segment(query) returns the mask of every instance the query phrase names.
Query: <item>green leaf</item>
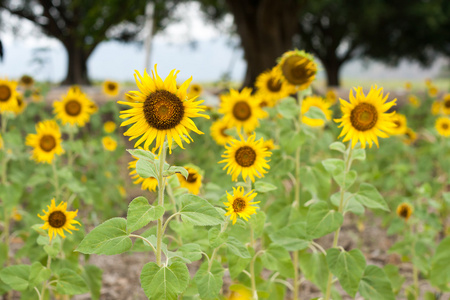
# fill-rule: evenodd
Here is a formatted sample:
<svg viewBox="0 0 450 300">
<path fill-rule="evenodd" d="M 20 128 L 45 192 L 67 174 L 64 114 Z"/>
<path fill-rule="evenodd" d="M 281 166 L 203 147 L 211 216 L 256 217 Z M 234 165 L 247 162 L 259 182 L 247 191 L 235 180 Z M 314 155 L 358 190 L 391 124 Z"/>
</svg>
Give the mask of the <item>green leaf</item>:
<svg viewBox="0 0 450 300">
<path fill-rule="evenodd" d="M 306 222 L 298 222 L 287 226 L 269 235 L 273 242 L 283 247 L 289 251 L 293 251 L 302 250 L 308 247 L 310 240 L 306 233 Z"/>
<path fill-rule="evenodd" d="M 362 161 L 366 159 L 366 154 L 365 149 L 354 149 L 352 153 L 351 159 L 354 160 L 360 160 Z"/>
<path fill-rule="evenodd" d="M 383 269 L 373 265 L 369 265 L 365 268 L 363 276 L 360 282 L 359 289 L 360 294 L 367 300 L 395 300 L 394 294 L 392 290 L 391 284 Z"/>
<path fill-rule="evenodd" d="M 355 194 L 355 199 L 363 205 L 369 208 L 376 209 L 380 209 L 386 211 L 390 211 L 390 210 L 387 204 L 384 199 L 375 187 L 369 184 L 365 183 L 361 183 L 359 191 Z"/>
<path fill-rule="evenodd" d="M 295 99 L 291 97 L 287 97 L 287 98 L 282 99 L 279 103 L 277 107 L 278 111 L 283 117 L 287 119 L 291 119 L 298 118 L 300 112 L 300 108 L 297 103 Z"/>
<path fill-rule="evenodd" d="M 132 242 L 128 235 L 126 228 L 127 219 L 121 218 L 113 218 L 106 221 L 95 228 L 82 240 L 76 251 L 86 254 L 96 254 L 113 255 L 122 253 L 128 251 L 132 246 Z"/>
<path fill-rule="evenodd" d="M 153 160 L 155 159 L 155 154 L 154 154 L 150 151 L 145 150 L 141 149 L 127 149 L 128 152 L 133 156 L 139 159 L 143 159 L 152 161 Z"/>
<path fill-rule="evenodd" d="M 200 245 L 192 243 L 187 243 L 189 244 L 185 244 L 180 247 L 177 252 L 181 252 L 185 258 L 189 259 L 191 262 L 199 260 L 202 258 L 202 250 L 200 246 Z"/>
<path fill-rule="evenodd" d="M 21 291 L 25 291 L 29 286 L 29 280 L 31 265 L 15 265 L 9 267 L 3 268 L 0 272 L 0 279 L 14 290 Z"/>
<path fill-rule="evenodd" d="M 189 173 L 184 167 L 178 166 L 171 166 L 169 169 L 163 172 L 163 176 L 168 177 L 169 177 L 175 174 L 175 173 L 179 173 L 183 175 L 187 181 L 188 175 L 189 177 Z"/>
<path fill-rule="evenodd" d="M 286 264 L 282 263 L 287 261 L 291 263 L 291 258 L 288 251 L 284 248 L 280 246 L 275 244 L 271 244 L 264 252 L 261 256 L 261 259 L 265 268 L 274 271 L 283 272 L 286 268 Z M 293 272 L 293 266 L 292 269 Z"/>
<path fill-rule="evenodd" d="M 306 228 L 307 233 L 311 239 L 315 239 L 324 236 L 329 233 L 333 232 L 341 226 L 343 222 L 343 218 L 342 214 L 332 209 L 330 209 L 327 203 L 323 201 L 314 204 L 310 207 L 307 215 Z"/>
<path fill-rule="evenodd" d="M 208 201 L 201 198 L 195 195 L 186 194 L 182 196 L 181 195 L 182 207 L 179 212 L 183 221 L 188 222 L 194 225 L 199 226 L 212 226 L 222 224 L 225 217 L 219 213 Z"/>
<path fill-rule="evenodd" d="M 177 300 L 177 294 L 181 287 L 181 285 L 177 277 L 172 270 L 165 266 L 159 267 L 155 262 L 151 262 L 146 264 L 143 268 L 140 276 L 141 282 L 141 286 L 145 293 L 148 298 L 166 300 Z"/>
<path fill-rule="evenodd" d="M 197 285 L 198 291 L 202 300 L 213 300 L 217 299 L 223 284 L 222 276 L 223 277 L 224 270 L 221 264 L 217 261 L 213 261 L 212 267 L 210 271 L 208 271 L 208 262 L 203 263 L 195 275 L 194 279 Z"/>
<path fill-rule="evenodd" d="M 405 280 L 405 279 L 399 272 L 399 268 L 394 265 L 388 264 L 383 268 L 388 278 L 390 283 L 391 283 L 394 294 L 397 295 L 400 291 Z"/>
<path fill-rule="evenodd" d="M 229 269 L 230 277 L 233 279 L 237 278 L 242 272 L 249 264 L 251 260 L 251 258 L 245 258 L 245 259 L 235 255 L 228 251 L 227 255 L 228 269 Z"/>
<path fill-rule="evenodd" d="M 266 215 L 263 211 L 259 211 L 256 215 L 252 215 L 252 216 L 249 220 L 249 225 L 252 226 L 254 232 L 253 233 L 255 239 L 259 237 L 263 234 L 265 222 L 266 220 Z"/>
<path fill-rule="evenodd" d="M 89 289 L 82 277 L 74 271 L 70 269 L 65 268 L 58 271 L 58 278 L 56 287 L 56 291 L 60 294 L 67 295 L 74 295 L 81 294 L 89 292 Z"/>
<path fill-rule="evenodd" d="M 148 178 L 152 177 L 154 178 L 158 178 L 158 172 L 155 163 L 151 161 L 144 159 L 139 159 L 136 164 L 136 170 L 138 175 L 143 178 Z"/>
<path fill-rule="evenodd" d="M 440 288 L 445 291 L 450 291 L 450 237 L 446 237 L 446 238 L 442 240 L 438 246 L 434 255 L 431 261 L 431 266 L 430 281 L 432 285 Z"/>
<path fill-rule="evenodd" d="M 29 281 L 29 287 L 34 287 L 50 278 L 51 274 L 51 270 L 45 267 L 39 262 L 34 262 L 31 266 L 30 270 Z"/>
<path fill-rule="evenodd" d="M 338 279 L 343 289 L 353 298 L 355 297 L 361 279 L 363 275 L 366 264 L 365 257 L 359 249 L 354 249 L 348 252 L 342 251 L 336 248 L 332 248 L 327 250 L 327 263 L 330 270 Z"/>
<path fill-rule="evenodd" d="M 251 257 L 247 249 L 244 245 L 244 244 L 234 237 L 233 236 L 229 236 L 227 241 L 226 243 L 229 251 L 230 251 L 234 254 L 242 258 L 249 258 Z"/>
<path fill-rule="evenodd" d="M 301 270 L 304 274 L 305 278 L 309 280 L 318 286 L 323 293 L 327 292 L 326 291 L 328 275 L 329 271 L 326 259 L 326 257 L 323 253 L 319 252 L 315 252 L 311 253 L 304 251 L 299 252 L 299 262 Z"/>
<path fill-rule="evenodd" d="M 228 233 L 224 232 L 222 232 L 216 227 L 212 227 L 208 232 L 208 237 L 211 248 L 216 248 L 227 241 L 228 237 Z"/>
<path fill-rule="evenodd" d="M 100 294 L 102 285 L 102 275 L 103 271 L 99 268 L 97 266 L 91 265 L 85 265 L 83 269 L 82 277 L 86 283 L 90 291 L 92 300 L 97 300 L 100 298 Z"/>
<path fill-rule="evenodd" d="M 255 184 L 255 191 L 261 193 L 266 193 L 277 189 L 278 188 L 274 185 L 266 182 L 258 181 Z"/>
<path fill-rule="evenodd" d="M 179 288 L 177 292 L 179 294 L 183 293 L 189 285 L 190 277 L 189 271 L 186 265 L 186 264 L 179 262 L 174 262 L 167 268 L 169 269 L 174 273 L 178 280 L 179 284 Z"/>
<path fill-rule="evenodd" d="M 40 236 L 38 239 L 38 240 L 44 238 L 45 240 L 44 250 L 47 254 L 53 258 L 56 258 L 60 251 L 61 247 L 61 243 L 59 239 L 54 239 L 52 243 L 49 246 L 48 243 L 48 239 L 49 238 Z"/>
<path fill-rule="evenodd" d="M 345 206 L 343 208 L 343 212 L 352 212 L 358 215 L 363 215 L 365 210 L 364 206 L 357 201 L 356 200 L 353 193 L 345 192 L 344 195 L 343 201 Z M 334 194 L 333 194 L 330 199 L 331 202 L 334 206 L 339 207 L 341 194 L 338 192 Z"/>
<path fill-rule="evenodd" d="M 322 163 L 326 170 L 331 174 L 333 178 L 340 187 L 344 187 L 344 176 L 345 178 L 345 188 L 347 189 L 355 182 L 357 175 L 356 171 L 352 170 L 348 171 L 346 175 L 345 172 L 345 165 L 343 160 L 339 159 L 329 159 L 322 161 Z"/>
<path fill-rule="evenodd" d="M 345 153 L 346 152 L 346 148 L 345 144 L 341 143 L 343 142 L 336 141 L 338 142 L 333 142 L 333 143 L 329 145 L 329 149 L 341 152 L 341 153 Z"/>
<path fill-rule="evenodd" d="M 326 117 L 322 110 L 320 108 L 313 106 L 311 106 L 305 114 L 302 115 L 304 116 L 311 119 L 315 119 L 326 120 Z"/>
<path fill-rule="evenodd" d="M 165 211 L 163 207 L 158 205 L 154 206 L 150 205 L 146 198 L 141 196 L 133 199 L 129 205 L 127 215 L 127 232 L 131 233 L 145 226 L 150 222 L 159 219 L 163 215 Z"/>
</svg>

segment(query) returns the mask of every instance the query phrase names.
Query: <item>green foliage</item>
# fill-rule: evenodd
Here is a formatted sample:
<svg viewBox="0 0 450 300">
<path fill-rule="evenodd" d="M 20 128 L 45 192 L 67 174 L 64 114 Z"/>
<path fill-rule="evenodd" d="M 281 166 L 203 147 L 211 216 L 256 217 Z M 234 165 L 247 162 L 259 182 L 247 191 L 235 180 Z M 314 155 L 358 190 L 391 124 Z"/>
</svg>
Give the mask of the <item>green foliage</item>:
<svg viewBox="0 0 450 300">
<path fill-rule="evenodd" d="M 299 113 L 300 109 L 295 99 L 291 97 L 289 97 L 280 101 L 279 105 L 277 107 L 278 111 L 283 117 L 287 119 L 291 119 L 298 118 Z"/>
<path fill-rule="evenodd" d="M 56 291 L 61 294 L 68 295 L 72 295 L 81 294 L 89 292 L 89 288 L 81 276 L 74 271 L 73 270 L 64 268 L 60 270 L 57 274 L 58 278 L 56 287 Z"/>
<path fill-rule="evenodd" d="M 441 241 L 436 250 L 435 254 L 432 258 L 431 263 L 432 267 L 431 268 L 430 280 L 433 285 L 438 287 L 442 290 L 446 291 L 450 291 L 450 285 L 449 287 L 450 279 L 450 236 Z"/>
<path fill-rule="evenodd" d="M 147 199 L 143 197 L 136 197 L 129 205 L 127 215 L 127 232 L 131 233 L 147 225 L 151 221 L 157 220 L 159 218 L 163 215 L 165 211 L 163 207 L 158 205 L 154 206 L 150 205 Z"/>
<path fill-rule="evenodd" d="M 340 227 L 343 222 L 343 218 L 342 214 L 332 209 L 330 209 L 327 203 L 322 201 L 312 205 L 309 209 L 306 221 L 306 231 L 310 238 L 311 239 L 315 239 L 323 236 L 334 231 Z"/>
<path fill-rule="evenodd" d="M 197 226 L 210 226 L 217 225 L 222 223 L 224 218 L 208 201 L 197 196 L 188 194 L 181 196 L 182 209 L 179 212 L 183 221 L 190 223 Z"/>
<path fill-rule="evenodd" d="M 224 270 L 221 264 L 214 260 L 210 269 L 207 262 L 203 263 L 197 272 L 194 278 L 195 282 L 196 282 L 201 299 L 208 300 L 212 300 L 217 299 L 218 296 L 223 284 L 223 278 L 222 280 Z"/>
<path fill-rule="evenodd" d="M 368 300 L 394 300 L 395 298 L 390 281 L 383 269 L 373 265 L 369 265 L 365 267 L 364 273 L 359 286 L 359 291 L 364 298 Z"/>
</svg>

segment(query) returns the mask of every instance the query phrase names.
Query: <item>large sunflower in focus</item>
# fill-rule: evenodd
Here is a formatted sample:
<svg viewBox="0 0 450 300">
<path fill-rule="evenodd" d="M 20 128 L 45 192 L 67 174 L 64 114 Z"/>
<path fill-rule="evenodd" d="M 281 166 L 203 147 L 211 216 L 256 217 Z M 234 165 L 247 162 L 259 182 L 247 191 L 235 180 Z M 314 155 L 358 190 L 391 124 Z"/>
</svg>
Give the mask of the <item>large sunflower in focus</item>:
<svg viewBox="0 0 450 300">
<path fill-rule="evenodd" d="M 88 99 L 87 95 L 82 92 L 80 88 L 76 87 L 71 87 L 67 94 L 63 97 L 62 101 L 57 101 L 53 103 L 54 111 L 57 118 L 61 120 L 62 124 L 77 125 L 81 127 L 85 125 L 90 119 L 90 115 L 94 112 L 94 108 L 91 106 L 92 102 Z"/>
<path fill-rule="evenodd" d="M 77 216 L 78 210 L 74 211 L 67 211 L 67 202 L 61 202 L 57 207 L 55 204 L 55 199 L 52 199 L 51 206 L 47 205 L 48 211 L 43 210 L 44 214 L 43 216 L 39 215 L 37 216 L 46 222 L 41 228 L 45 230 L 48 229 L 48 232 L 50 241 L 59 234 L 63 238 L 65 238 L 64 230 L 72 234 L 71 230 L 80 230 L 72 225 L 82 225 L 77 221 L 73 219 Z"/>
<path fill-rule="evenodd" d="M 285 52 L 279 60 L 277 67 L 281 72 L 281 78 L 286 81 L 290 84 L 297 87 L 299 90 L 303 90 L 310 86 L 314 80 L 318 69 L 316 64 L 312 55 L 303 51 L 295 50 L 291 51 Z"/>
<path fill-rule="evenodd" d="M 355 88 L 356 97 L 351 90 L 349 96 L 350 102 L 340 99 L 343 116 L 339 119 L 334 120 L 340 123 L 339 127 L 343 127 L 342 131 L 338 138 L 345 135 L 343 141 L 352 140 L 352 149 L 360 140 L 362 149 L 366 147 L 366 141 L 371 148 L 374 141 L 378 148 L 378 137 L 387 138 L 388 134 L 395 125 L 392 119 L 395 112 L 387 113 L 388 110 L 396 104 L 396 99 L 386 103 L 388 96 L 383 97 L 383 89 L 376 86 L 371 88 L 366 97 L 361 87 Z"/>
<path fill-rule="evenodd" d="M 218 112 L 224 114 L 223 120 L 227 123 L 229 127 L 236 127 L 238 131 L 243 130 L 248 133 L 252 132 L 255 128 L 259 126 L 259 119 L 267 117 L 268 115 L 259 105 L 259 101 L 255 101 L 254 97 L 251 96 L 252 88 L 245 88 L 240 92 L 230 88 L 230 93 L 225 95 L 221 96 L 221 104 Z"/>
<path fill-rule="evenodd" d="M 226 132 L 229 128 L 228 123 L 223 120 L 224 119 L 219 119 L 213 123 L 210 129 L 210 133 L 211 135 L 218 145 L 222 145 L 223 146 L 230 142 L 233 138 L 232 136 L 226 133 Z"/>
<path fill-rule="evenodd" d="M 36 125 L 36 134 L 28 134 L 26 138 L 26 145 L 30 146 L 34 148 L 32 154 L 33 159 L 39 163 L 52 163 L 55 155 L 60 155 L 64 153 L 64 151 L 61 146 L 61 134 L 58 125 L 55 121 L 51 120 L 40 122 Z"/>
<path fill-rule="evenodd" d="M 10 81 L 6 79 L 0 79 L 0 113 L 2 113 L 6 111 L 14 112 L 16 108 L 17 104 L 16 98 L 17 94 L 16 87 L 17 89 L 17 83 L 14 81 Z"/>
<path fill-rule="evenodd" d="M 318 96 L 310 96 L 305 98 L 302 104 L 301 108 L 302 122 L 303 123 L 309 126 L 316 127 L 321 127 L 325 125 L 325 121 L 321 119 L 314 119 L 304 116 L 308 111 L 312 107 L 316 107 L 320 109 L 324 114 L 327 121 L 331 119 L 332 115 L 332 111 L 330 109 L 331 104 L 322 98 Z"/>
<path fill-rule="evenodd" d="M 147 178 L 144 178 L 137 174 L 136 168 L 136 164 L 138 160 L 135 156 L 132 157 L 136 159 L 135 160 L 128 163 L 128 169 L 130 169 L 131 170 L 129 174 L 134 181 L 132 182 L 135 184 L 141 184 L 141 189 L 143 190 L 156 191 L 156 187 L 158 186 L 158 182 L 156 178 L 151 177 Z"/>
<path fill-rule="evenodd" d="M 268 99 L 269 103 L 275 103 L 279 100 L 288 96 L 291 94 L 295 93 L 295 88 L 291 85 L 286 82 L 281 80 L 281 72 L 279 68 L 275 67 L 261 74 L 257 77 L 255 85 L 258 91 L 258 94 L 264 95 L 264 99 Z"/>
<path fill-rule="evenodd" d="M 140 91 L 133 91 L 128 94 L 136 101 L 132 102 L 119 101 L 118 103 L 130 106 L 131 108 L 120 112 L 120 118 L 129 120 L 122 122 L 121 126 L 133 124 L 123 135 L 130 136 L 130 140 L 139 138 L 135 144 L 135 148 L 144 143 L 144 149 L 148 150 L 153 141 L 156 141 L 156 148 L 161 148 L 167 136 L 167 138 L 170 153 L 173 141 L 174 141 L 183 149 L 182 139 L 187 143 L 193 141 L 189 134 L 189 130 L 199 134 L 203 134 L 197 127 L 191 118 L 202 117 L 209 119 L 208 115 L 200 114 L 205 110 L 205 106 L 199 105 L 204 101 L 196 101 L 195 98 L 188 98 L 186 92 L 192 77 L 185 81 L 178 89 L 176 83 L 176 78 L 179 71 L 172 70 L 164 81 L 158 76 L 155 64 L 155 70 L 150 77 L 145 70 L 143 78 L 136 70 L 135 80 Z"/>
</svg>

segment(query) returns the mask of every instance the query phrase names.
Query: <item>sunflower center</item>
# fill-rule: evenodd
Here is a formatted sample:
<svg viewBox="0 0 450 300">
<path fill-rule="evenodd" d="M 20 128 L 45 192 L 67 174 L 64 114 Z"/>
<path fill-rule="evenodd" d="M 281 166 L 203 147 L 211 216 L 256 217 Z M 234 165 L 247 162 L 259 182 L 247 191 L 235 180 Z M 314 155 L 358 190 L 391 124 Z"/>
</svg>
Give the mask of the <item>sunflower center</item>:
<svg viewBox="0 0 450 300">
<path fill-rule="evenodd" d="M 176 127 L 180 123 L 184 116 L 184 109 L 183 102 L 174 94 L 168 91 L 164 90 L 158 90 L 149 95 L 145 101 L 143 110 L 145 119 L 150 126 L 159 130 L 171 129 Z"/>
<path fill-rule="evenodd" d="M 450 108 L 450 100 L 445 100 L 444 103 L 444 105 L 446 108 Z"/>
<path fill-rule="evenodd" d="M 49 152 L 55 148 L 56 146 L 56 139 L 51 135 L 44 135 L 40 140 L 40 148 L 43 150 L 47 152 Z"/>
<path fill-rule="evenodd" d="M 267 87 L 270 91 L 275 92 L 277 92 L 281 90 L 282 85 L 280 81 L 274 78 L 270 78 L 267 83 Z"/>
<path fill-rule="evenodd" d="M 235 213 L 239 213 L 245 210 L 246 206 L 246 202 L 245 200 L 241 198 L 238 198 L 234 200 L 232 206 Z"/>
<path fill-rule="evenodd" d="M 378 114 L 376 108 L 371 104 L 363 102 L 359 104 L 351 111 L 350 118 L 351 123 L 354 128 L 360 131 L 366 131 L 372 129 L 376 125 L 378 118 Z"/>
<path fill-rule="evenodd" d="M 261 108 L 267 107 L 268 105 L 268 104 L 266 100 L 262 100 L 259 105 Z"/>
<path fill-rule="evenodd" d="M 25 75 L 21 77 L 21 79 L 22 83 L 26 84 L 26 85 L 34 83 L 33 82 L 33 78 L 31 76 Z"/>
<path fill-rule="evenodd" d="M 108 83 L 108 85 L 107 86 L 109 90 L 115 90 L 116 88 L 116 84 L 112 83 Z"/>
<path fill-rule="evenodd" d="M 249 104 L 247 102 L 243 101 L 239 101 L 237 102 L 236 102 L 233 108 L 233 114 L 235 118 L 241 121 L 245 121 L 248 120 L 251 116 L 251 108 Z"/>
<path fill-rule="evenodd" d="M 194 92 L 198 92 L 199 91 L 199 87 L 195 86 L 193 86 L 192 89 Z"/>
<path fill-rule="evenodd" d="M 394 121 L 395 126 L 396 124 L 396 128 L 402 127 L 401 126 L 401 125 L 400 121 L 396 120 L 397 121 Z"/>
<path fill-rule="evenodd" d="M 9 99 L 11 96 L 11 90 L 8 86 L 4 85 L 0 85 L 0 101 L 4 102 L 9 100 Z"/>
<path fill-rule="evenodd" d="M 197 178 L 197 174 L 193 173 L 189 173 L 188 178 L 186 180 L 187 182 L 192 183 L 196 182 Z"/>
<path fill-rule="evenodd" d="M 80 114 L 81 110 L 81 104 L 76 100 L 71 100 L 66 103 L 65 108 L 66 113 L 70 116 L 77 116 Z"/>
<path fill-rule="evenodd" d="M 235 159 L 238 164 L 243 167 L 249 167 L 253 165 L 256 159 L 256 153 L 251 147 L 247 146 L 243 146 L 236 151 L 235 155 Z"/>
<path fill-rule="evenodd" d="M 223 127 L 220 131 L 221 135 L 225 137 L 226 137 L 230 136 L 225 132 L 228 128 L 227 127 Z"/>
<path fill-rule="evenodd" d="M 408 131 L 404 134 L 410 139 L 412 139 L 413 136 L 412 136 L 411 132 L 408 132 Z"/>
<path fill-rule="evenodd" d="M 63 212 L 59 211 L 55 211 L 51 213 L 48 218 L 49 225 L 54 228 L 60 228 L 64 226 L 66 222 L 66 216 Z"/>
<path fill-rule="evenodd" d="M 21 98 L 17 98 L 17 103 L 19 107 L 22 107 L 23 103 L 23 100 Z"/>
<path fill-rule="evenodd" d="M 283 74 L 288 82 L 294 85 L 301 85 L 307 83 L 312 77 L 315 73 L 314 69 L 308 66 L 310 60 L 306 58 L 303 58 L 299 56 L 292 56 L 287 58 L 282 67 Z"/>
<path fill-rule="evenodd" d="M 406 218 L 408 217 L 409 211 L 408 207 L 404 206 L 402 207 L 401 208 L 399 214 L 401 217 Z"/>
<path fill-rule="evenodd" d="M 443 123 L 441 127 L 443 127 L 441 128 L 445 130 L 449 129 L 449 124 L 447 123 Z"/>
</svg>

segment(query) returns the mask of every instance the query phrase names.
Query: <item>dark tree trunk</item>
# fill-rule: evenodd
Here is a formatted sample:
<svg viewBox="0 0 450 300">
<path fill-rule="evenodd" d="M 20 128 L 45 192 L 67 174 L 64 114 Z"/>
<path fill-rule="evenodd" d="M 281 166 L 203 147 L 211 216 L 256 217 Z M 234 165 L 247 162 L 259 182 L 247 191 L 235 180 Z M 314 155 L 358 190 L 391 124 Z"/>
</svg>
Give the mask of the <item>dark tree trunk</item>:
<svg viewBox="0 0 450 300">
<path fill-rule="evenodd" d="M 244 56 L 247 63 L 247 69 L 244 81 L 242 86 L 253 86 L 258 75 L 262 72 L 276 65 L 276 59 L 281 56 L 284 52 L 290 50 L 293 45 L 293 37 L 297 32 L 298 12 L 300 7 L 297 0 L 227 0 L 227 3 L 234 17 L 234 22 L 241 40 L 241 44 L 244 51 Z"/>
<path fill-rule="evenodd" d="M 72 40 L 70 40 L 63 43 L 66 49 L 68 56 L 68 67 L 67 74 L 65 80 L 61 83 L 64 85 L 71 85 L 75 84 L 80 85 L 90 85 L 90 81 L 88 77 L 87 68 L 87 61 L 91 52 L 93 51 L 88 51 L 84 48 Z"/>
<path fill-rule="evenodd" d="M 330 87 L 339 87 L 340 85 L 340 78 L 339 74 L 342 63 L 338 61 L 337 57 L 333 57 L 326 60 L 322 60 L 322 64 L 323 63 L 326 70 L 327 80 L 327 86 Z"/>
</svg>

